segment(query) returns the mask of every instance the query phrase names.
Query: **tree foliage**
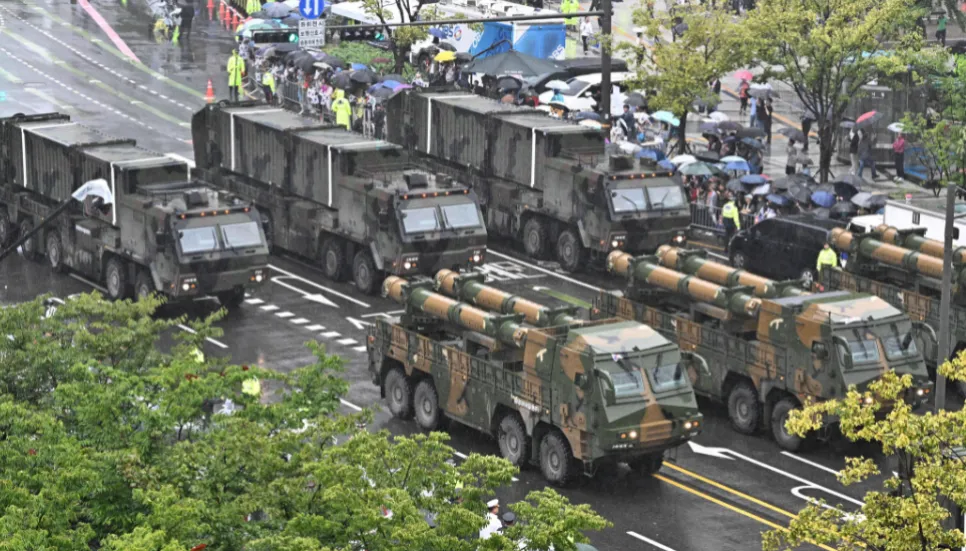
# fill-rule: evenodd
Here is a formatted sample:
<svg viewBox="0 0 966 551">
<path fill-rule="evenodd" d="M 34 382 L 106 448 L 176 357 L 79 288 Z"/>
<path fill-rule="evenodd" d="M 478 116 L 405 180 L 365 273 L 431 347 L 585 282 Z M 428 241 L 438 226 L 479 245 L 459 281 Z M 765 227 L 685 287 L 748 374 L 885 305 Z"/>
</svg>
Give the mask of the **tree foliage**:
<svg viewBox="0 0 966 551">
<path fill-rule="evenodd" d="M 443 433 L 394 438 L 365 430 L 370 414 L 341 415 L 338 404 L 348 385 L 340 376 L 342 362 L 311 341 L 316 364 L 285 374 L 195 355 L 204 338 L 220 334 L 212 324 L 222 313 L 201 321 L 155 318 L 156 300 L 109 303 L 92 294 L 69 300 L 48 317 L 40 300 L 0 311 L 0 368 L 0 551 L 71 551 L 96 547 L 109 551 L 184 551 L 192 548 L 222 551 L 423 550 L 516 550 L 525 539 L 531 549 L 572 549 L 585 530 L 602 528 L 608 523 L 584 506 L 574 506 L 553 491 L 535 492 L 515 508 L 523 525 L 486 541 L 475 538 L 484 523 L 485 503 L 498 487 L 509 484 L 516 470 L 502 458 L 472 455 L 457 465 Z M 253 377 L 279 390 L 272 401 L 240 392 L 243 382 Z M 176 341 L 170 352 L 159 351 L 159 341 L 171 335 Z M 181 323 L 191 323 L 194 334 L 170 330 Z M 223 413 L 225 399 L 238 406 L 232 414 Z"/>
<path fill-rule="evenodd" d="M 775 531 L 765 534 L 763 546 L 765 550 L 791 549 L 809 541 L 827 544 L 843 551 L 933 551 L 943 548 L 959 549 L 966 544 L 963 533 L 954 529 L 956 519 L 950 518 L 949 502 L 966 511 L 966 410 L 916 414 L 902 399 L 912 382 L 908 375 L 899 377 L 893 372 L 887 372 L 882 379 L 871 384 L 868 391 L 861 393 L 851 389 L 845 399 L 806 405 L 802 410 L 792 412 L 787 423 L 788 429 L 800 435 L 818 429 L 827 416 L 839 417 L 842 433 L 851 440 L 878 443 L 891 461 L 883 473 L 871 458 L 850 457 L 838 477 L 843 484 L 852 484 L 880 475 L 886 476 L 882 489 L 868 492 L 860 511 L 849 513 L 817 503 L 808 506 L 792 521 L 788 532 Z M 966 381 L 966 352 L 938 368 L 949 380 Z M 881 404 L 894 404 L 888 410 Z"/>
<path fill-rule="evenodd" d="M 652 15 L 646 6 L 637 7 L 633 13 L 634 24 L 644 29 L 645 35 L 654 38 L 652 45 L 622 43 L 617 48 L 626 52 L 636 74 L 631 87 L 652 91 L 656 94 L 648 102 L 652 109 L 668 110 L 680 119 L 680 144 L 683 149 L 687 114 L 698 101 L 716 105 L 720 100 L 711 93 L 709 83 L 744 65 L 747 61 L 746 25 L 736 21 L 722 3 L 722 7 L 677 12 L 674 17 L 663 11 Z M 675 26 L 684 24 L 688 28 L 672 42 L 660 38 L 670 33 Z"/>
<path fill-rule="evenodd" d="M 763 78 L 783 82 L 793 89 L 804 108 L 813 115 L 819 136 L 820 154 L 820 173 L 823 182 L 827 181 L 834 145 L 833 137 L 850 101 L 861 95 L 863 86 L 882 76 L 894 75 L 908 70 L 910 64 L 927 53 L 922 51 L 922 39 L 916 27 L 916 20 L 924 11 L 914 0 L 760 0 L 756 9 L 750 12 L 747 21 L 756 63 L 766 68 Z"/>
</svg>

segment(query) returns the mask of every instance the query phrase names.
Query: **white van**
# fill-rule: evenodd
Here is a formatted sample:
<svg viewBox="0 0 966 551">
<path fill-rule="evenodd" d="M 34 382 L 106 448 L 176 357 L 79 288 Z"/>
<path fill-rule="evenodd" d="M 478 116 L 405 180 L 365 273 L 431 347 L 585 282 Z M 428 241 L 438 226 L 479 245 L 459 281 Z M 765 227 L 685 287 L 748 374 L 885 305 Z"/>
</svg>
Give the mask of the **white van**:
<svg viewBox="0 0 966 551">
<path fill-rule="evenodd" d="M 921 227 L 926 228 L 925 238 L 940 241 L 944 241 L 945 221 L 944 212 L 918 207 L 900 202 L 888 201 L 883 212 L 884 224 L 901 229 Z M 953 247 L 966 246 L 966 219 L 954 220 Z"/>
<path fill-rule="evenodd" d="M 601 72 L 574 77 L 566 81 L 568 88 L 559 92 L 564 96 L 564 103 L 572 111 L 591 111 L 596 105 L 595 95 L 599 93 L 602 79 Z M 627 91 L 624 83 L 635 75 L 630 72 L 612 73 L 611 116 L 618 116 L 622 114 Z M 543 104 L 550 103 L 554 93 L 551 89 L 540 94 L 539 101 Z"/>
</svg>

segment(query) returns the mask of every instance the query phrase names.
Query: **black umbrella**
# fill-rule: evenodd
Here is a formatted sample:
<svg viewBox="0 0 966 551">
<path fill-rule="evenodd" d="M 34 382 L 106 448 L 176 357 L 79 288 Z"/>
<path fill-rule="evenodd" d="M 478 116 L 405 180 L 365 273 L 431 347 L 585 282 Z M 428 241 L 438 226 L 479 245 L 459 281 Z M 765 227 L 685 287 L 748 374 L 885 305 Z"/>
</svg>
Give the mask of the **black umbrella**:
<svg viewBox="0 0 966 551">
<path fill-rule="evenodd" d="M 776 133 L 784 135 L 790 139 L 800 143 L 806 142 L 806 137 L 802 131 L 798 129 L 791 127 L 783 127 L 776 131 L 778 132 Z"/>
<path fill-rule="evenodd" d="M 809 202 L 812 191 L 807 186 L 800 184 L 791 184 L 785 193 L 789 197 L 803 204 Z"/>
<path fill-rule="evenodd" d="M 579 111 L 574 116 L 574 120 L 580 122 L 578 121 L 587 120 L 600 121 L 601 117 L 599 114 L 592 111 Z"/>
<path fill-rule="evenodd" d="M 641 107 L 648 104 L 646 100 L 642 94 L 636 92 L 627 95 L 625 99 L 624 104 L 634 107 Z"/>
<path fill-rule="evenodd" d="M 704 122 L 699 125 L 699 131 L 703 134 L 720 134 L 720 129 L 717 122 Z"/>
<path fill-rule="evenodd" d="M 856 123 L 852 121 L 845 120 L 845 121 L 840 122 L 839 126 L 842 128 L 847 129 L 854 127 Z"/>
<path fill-rule="evenodd" d="M 739 179 L 735 178 L 729 180 L 726 185 L 726 189 L 735 192 L 744 192 L 746 191 L 744 186 Z"/>
<path fill-rule="evenodd" d="M 346 69 L 346 64 L 343 60 L 339 58 L 329 54 L 323 53 L 319 61 L 325 62 L 333 68 Z"/>
<path fill-rule="evenodd" d="M 506 52 L 474 60 L 464 67 L 464 72 L 481 73 L 494 76 L 511 74 L 525 77 L 560 71 L 558 65 L 552 61 L 535 57 L 515 50 L 511 50 Z"/>
<path fill-rule="evenodd" d="M 742 144 L 752 149 L 756 149 L 760 150 L 765 148 L 765 145 L 759 141 L 753 138 L 745 137 L 740 140 Z"/>
<path fill-rule="evenodd" d="M 734 121 L 723 121 L 718 123 L 718 128 L 725 132 L 735 132 L 744 128 L 741 124 Z"/>
<path fill-rule="evenodd" d="M 873 210 L 884 207 L 888 197 L 881 194 L 874 194 L 867 192 L 860 192 L 851 197 L 850 202 L 859 207 L 862 208 Z"/>
<path fill-rule="evenodd" d="M 285 63 L 294 62 L 303 57 L 312 57 L 309 53 L 303 50 L 297 50 L 299 49 L 288 52 L 283 59 Z"/>
<path fill-rule="evenodd" d="M 378 82 L 390 81 L 394 81 L 406 84 L 409 81 L 401 75 L 397 74 L 385 74 L 378 77 Z"/>
<path fill-rule="evenodd" d="M 371 90 L 368 95 L 378 99 L 386 99 L 394 95 L 395 92 L 392 89 L 380 86 Z"/>
<path fill-rule="evenodd" d="M 783 190 L 790 189 L 792 185 L 802 185 L 807 187 L 815 184 L 814 180 L 808 175 L 798 173 L 780 178 L 773 183 L 773 187 Z"/>
<path fill-rule="evenodd" d="M 307 73 L 310 73 L 314 71 L 314 64 L 317 62 L 315 58 L 310 55 L 298 58 L 294 63 L 294 66 L 298 68 Z"/>
<path fill-rule="evenodd" d="M 330 84 L 334 87 L 346 90 L 352 88 L 355 84 L 353 81 L 349 72 L 342 71 L 334 74 L 329 80 Z"/>
<path fill-rule="evenodd" d="M 695 152 L 694 155 L 699 161 L 702 161 L 712 163 L 718 162 L 720 158 L 720 155 L 713 151 L 708 150 L 704 151 Z"/>
<path fill-rule="evenodd" d="M 503 76 L 498 79 L 496 83 L 496 90 L 511 91 L 519 90 L 522 86 L 521 80 L 511 76 Z"/>
<path fill-rule="evenodd" d="M 758 128 L 751 127 L 747 128 L 743 128 L 737 131 L 736 135 L 739 139 L 742 138 L 758 138 L 766 136 L 765 132 Z"/>
<path fill-rule="evenodd" d="M 350 79 L 354 82 L 362 84 L 372 84 L 378 81 L 378 76 L 372 71 L 368 69 L 360 69 L 350 72 Z"/>
<path fill-rule="evenodd" d="M 822 185 L 815 191 L 828 191 L 839 197 L 841 197 L 846 200 L 850 199 L 858 193 L 860 189 L 851 183 L 845 182 L 834 182 L 834 183 Z"/>
<path fill-rule="evenodd" d="M 841 219 L 848 218 L 855 215 L 858 211 L 858 207 L 849 201 L 841 201 L 833 205 L 830 210 L 831 218 L 836 219 Z"/>
<path fill-rule="evenodd" d="M 833 183 L 846 183 L 851 185 L 856 188 L 861 190 L 866 183 L 862 178 L 856 175 L 850 174 L 846 174 L 833 180 Z"/>
<path fill-rule="evenodd" d="M 817 219 L 830 219 L 830 209 L 826 208 L 815 208 L 808 212 L 809 215 Z"/>
<path fill-rule="evenodd" d="M 748 91 L 748 95 L 755 98 L 767 98 L 772 96 L 773 90 L 770 88 L 758 87 L 760 88 L 750 88 Z"/>
</svg>

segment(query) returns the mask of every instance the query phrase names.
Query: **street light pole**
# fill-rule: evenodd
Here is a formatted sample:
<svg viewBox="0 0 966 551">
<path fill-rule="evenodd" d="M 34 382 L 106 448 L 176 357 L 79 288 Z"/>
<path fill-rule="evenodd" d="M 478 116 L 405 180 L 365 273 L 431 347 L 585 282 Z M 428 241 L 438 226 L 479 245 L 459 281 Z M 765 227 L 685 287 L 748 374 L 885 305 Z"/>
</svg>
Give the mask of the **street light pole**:
<svg viewBox="0 0 966 551">
<path fill-rule="evenodd" d="M 601 35 L 601 70 L 602 74 L 601 81 L 601 116 L 602 126 L 605 132 L 605 136 L 609 137 L 611 111 L 612 67 L 612 51 L 613 47 L 612 36 L 612 0 L 601 0 L 601 10 L 602 14 L 599 19 Z"/>
<path fill-rule="evenodd" d="M 947 196 L 945 214 L 944 248 L 941 290 L 939 340 L 937 354 L 937 363 L 941 362 L 950 349 L 950 332 L 952 271 L 952 250 L 955 216 L 955 202 L 957 186 L 951 180 L 946 187 Z M 935 407 L 937 412 L 945 408 L 946 382 L 945 377 L 939 373 L 937 364 Z"/>
</svg>

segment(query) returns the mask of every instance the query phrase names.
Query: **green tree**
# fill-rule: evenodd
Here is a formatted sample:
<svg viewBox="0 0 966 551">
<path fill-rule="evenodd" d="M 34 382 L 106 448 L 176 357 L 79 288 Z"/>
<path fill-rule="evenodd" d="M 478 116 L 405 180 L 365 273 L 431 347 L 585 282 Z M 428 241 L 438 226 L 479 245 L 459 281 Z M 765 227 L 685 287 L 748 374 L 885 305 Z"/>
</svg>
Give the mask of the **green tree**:
<svg viewBox="0 0 966 551">
<path fill-rule="evenodd" d="M 745 24 L 736 21 L 723 5 L 703 11 L 681 11 L 672 16 L 665 12 L 656 13 L 653 17 L 646 7 L 638 7 L 633 13 L 634 24 L 643 28 L 647 36 L 656 37 L 652 45 L 622 43 L 616 48 L 627 53 L 636 75 L 630 87 L 652 91 L 656 94 L 649 99 L 649 105 L 653 110 L 661 109 L 671 111 L 680 121 L 678 128 L 679 149 L 683 152 L 686 145 L 685 130 L 688 114 L 697 102 L 714 105 L 720 101 L 710 90 L 710 82 L 744 65 L 747 60 Z M 676 27 L 681 30 L 683 24 L 687 29 L 671 41 L 661 39 Z"/>
<path fill-rule="evenodd" d="M 476 550 L 516 550 L 525 539 L 532 549 L 572 549 L 584 531 L 605 527 L 608 523 L 584 506 L 575 506 L 554 492 L 535 492 L 515 508 L 526 525 L 485 541 L 475 538 L 484 521 L 484 504 L 499 487 L 509 484 L 516 470 L 502 458 L 474 455 L 456 465 L 443 433 L 394 438 L 364 430 L 371 414 L 339 414 L 339 400 L 346 390 L 341 361 L 310 342 L 317 363 L 284 374 L 195 355 L 204 338 L 220 334 L 212 324 L 222 313 L 197 322 L 152 317 L 159 301 L 107 302 L 92 294 L 70 300 L 47 317 L 41 300 L 0 310 L 0 331 L 9 335 L 0 346 L 0 551 L 69 551 L 90 547 L 114 551 L 233 550 Z M 244 382 L 254 377 L 276 390 L 272 400 L 240 392 Z M 169 353 L 156 348 L 163 334 L 179 323 L 192 323 L 195 334 L 172 331 L 176 344 Z M 238 406 L 233 413 L 224 413 L 227 399 Z"/>
<path fill-rule="evenodd" d="M 760 0 L 756 9 L 749 14 L 746 22 L 756 61 L 766 69 L 763 78 L 782 82 L 791 87 L 806 110 L 814 115 L 819 141 L 821 181 L 826 183 L 834 150 L 834 135 L 850 101 L 862 94 L 863 87 L 878 78 L 905 72 L 913 59 L 922 56 L 920 34 L 915 31 L 917 18 L 922 12 L 914 0 Z"/>
<path fill-rule="evenodd" d="M 776 531 L 766 533 L 762 544 L 764 550 L 792 549 L 809 541 L 831 545 L 842 551 L 935 551 L 942 548 L 958 549 L 966 545 L 963 533 L 954 529 L 955 519 L 950 518 L 949 502 L 966 510 L 966 410 L 916 414 L 903 399 L 911 385 L 911 378 L 887 372 L 883 378 L 871 384 L 868 391 L 860 393 L 853 388 L 844 399 L 808 405 L 792 413 L 787 423 L 788 429 L 800 435 L 818 429 L 826 416 L 838 416 L 843 435 L 851 440 L 878 443 L 890 461 L 883 474 L 871 458 L 847 457 L 845 468 L 837 475 L 843 484 L 853 484 L 882 474 L 886 476 L 882 489 L 868 492 L 860 511 L 851 514 L 820 504 L 808 505 L 791 523 L 788 532 Z M 966 353 L 939 367 L 947 378 L 960 381 L 966 380 Z M 888 411 L 882 404 L 895 404 Z"/>
</svg>

